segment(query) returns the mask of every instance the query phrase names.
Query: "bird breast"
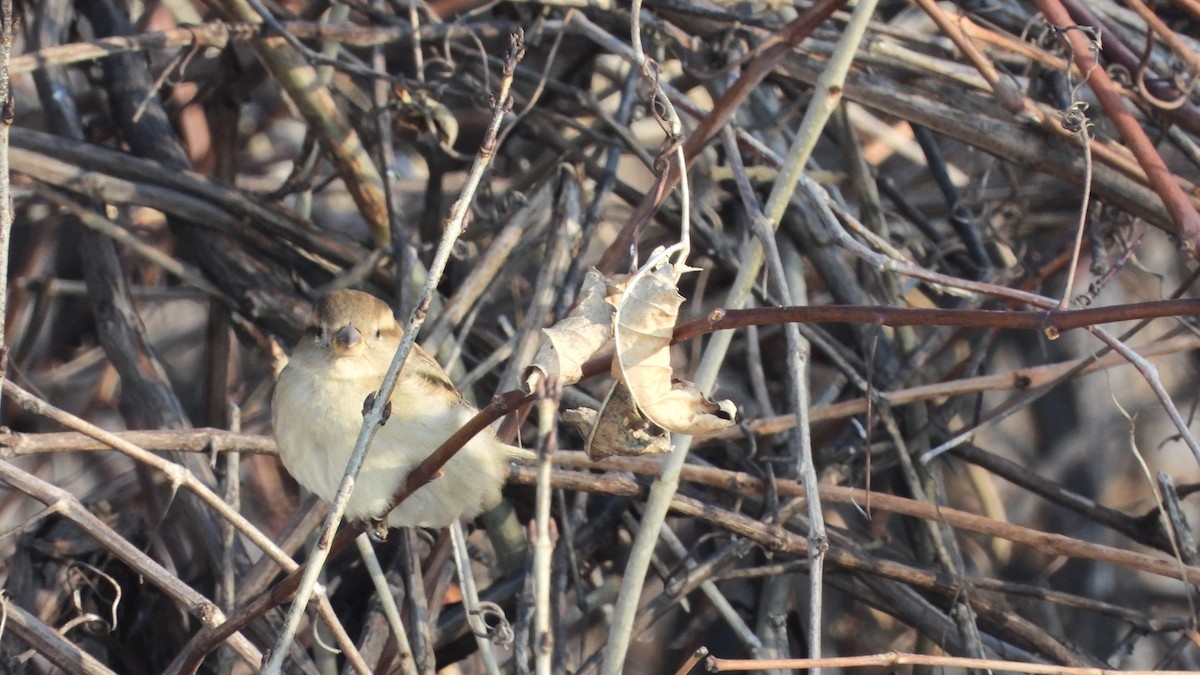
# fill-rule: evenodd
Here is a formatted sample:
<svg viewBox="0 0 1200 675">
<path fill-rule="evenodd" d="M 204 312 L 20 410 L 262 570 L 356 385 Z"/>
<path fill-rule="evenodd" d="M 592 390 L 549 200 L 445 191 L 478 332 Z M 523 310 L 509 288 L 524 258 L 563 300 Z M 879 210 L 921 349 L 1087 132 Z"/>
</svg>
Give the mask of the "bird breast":
<svg viewBox="0 0 1200 675">
<path fill-rule="evenodd" d="M 334 497 L 362 425 L 364 400 L 381 384 L 373 377 L 361 376 L 362 366 L 347 359 L 332 359 L 314 369 L 308 359 L 294 359 L 281 374 L 275 394 L 275 431 L 282 462 L 299 483 L 329 502 Z M 346 519 L 354 520 L 379 517 L 410 471 L 475 414 L 474 410 L 459 400 L 449 401 L 443 392 L 429 391 L 430 384 L 416 377 L 403 376 L 393 394 L 391 416 L 379 430 L 365 460 L 346 510 Z M 474 437 L 445 467 L 443 474 L 409 498 L 387 518 L 391 526 L 446 526 L 462 514 L 471 517 L 497 501 L 504 472 L 503 451 L 489 429 Z"/>
</svg>

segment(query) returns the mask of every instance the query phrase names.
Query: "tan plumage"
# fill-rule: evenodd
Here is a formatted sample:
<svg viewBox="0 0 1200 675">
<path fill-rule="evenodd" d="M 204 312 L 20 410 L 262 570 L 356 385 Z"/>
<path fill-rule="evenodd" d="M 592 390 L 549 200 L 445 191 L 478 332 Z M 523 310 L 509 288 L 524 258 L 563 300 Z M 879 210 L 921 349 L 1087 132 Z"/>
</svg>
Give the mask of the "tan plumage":
<svg viewBox="0 0 1200 675">
<path fill-rule="evenodd" d="M 330 293 L 316 304 L 318 326 L 300 341 L 278 379 L 273 402 L 274 429 L 282 462 L 296 480 L 318 496 L 331 501 L 337 489 L 363 421 L 364 398 L 379 388 L 404 332 L 388 306 L 377 298 L 359 291 L 343 290 Z M 371 446 L 345 513 L 348 520 L 380 517 L 387 504 L 410 471 L 477 412 L 465 402 L 440 365 L 423 349 L 414 345 L 391 398 L 392 413 Z M 506 471 L 506 447 L 488 429 L 475 436 L 445 467 L 442 475 L 415 493 L 388 516 L 388 525 L 444 527 L 461 516 L 472 517 L 497 502 Z"/>
</svg>

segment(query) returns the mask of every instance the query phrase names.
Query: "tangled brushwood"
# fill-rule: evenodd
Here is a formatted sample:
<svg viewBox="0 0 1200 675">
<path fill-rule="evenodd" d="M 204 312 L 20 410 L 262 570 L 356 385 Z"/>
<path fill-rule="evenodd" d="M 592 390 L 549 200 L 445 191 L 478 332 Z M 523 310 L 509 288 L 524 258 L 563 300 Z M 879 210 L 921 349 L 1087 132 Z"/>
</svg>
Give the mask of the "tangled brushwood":
<svg viewBox="0 0 1200 675">
<path fill-rule="evenodd" d="M 1200 298 L 1200 5 L 1194 0 L 801 0 L 797 2 L 378 0 L 0 1 L 0 229 L 0 376 L 0 671 L 37 673 L 670 673 L 827 668 L 1052 672 L 1200 670 L 1200 563 L 1193 527 L 1200 519 L 1200 446 L 1196 433 Z M 311 343 L 309 359 L 351 352 L 373 336 L 422 370 L 392 372 L 365 401 L 320 401 L 309 420 L 293 395 L 283 446 L 303 449 L 303 479 L 332 503 L 308 494 L 278 461 L 270 411 L 276 378 L 313 321 L 313 302 L 338 289 L 361 289 L 390 304 L 396 321 Z M 365 456 L 373 507 L 395 506 L 432 483 L 480 491 L 443 500 L 473 512 L 493 504 L 500 474 L 473 482 L 461 474 L 463 447 L 503 452 L 508 476 L 498 506 L 445 529 L 398 528 L 340 519 Z M 448 425 L 421 427 L 426 404 L 460 411 L 464 424 L 430 454 L 391 464 L 371 442 L 432 444 Z M 316 445 L 338 437 L 326 475 Z M 453 521 L 441 512 L 394 524 Z M 319 411 L 340 411 L 336 433 Z"/>
</svg>

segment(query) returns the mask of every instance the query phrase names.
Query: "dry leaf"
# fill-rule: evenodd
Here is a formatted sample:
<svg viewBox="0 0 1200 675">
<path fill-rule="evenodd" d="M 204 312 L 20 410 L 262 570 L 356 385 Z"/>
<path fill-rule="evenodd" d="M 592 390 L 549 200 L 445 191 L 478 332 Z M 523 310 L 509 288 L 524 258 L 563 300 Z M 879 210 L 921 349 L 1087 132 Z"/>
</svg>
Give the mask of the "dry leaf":
<svg viewBox="0 0 1200 675">
<path fill-rule="evenodd" d="M 608 343 L 612 335 L 612 318 L 615 308 L 608 296 L 612 293 L 611 285 L 596 269 L 590 269 L 584 278 L 576 305 L 568 316 L 553 326 L 543 330 L 543 338 L 537 354 L 525 371 L 525 379 L 528 390 L 532 391 L 536 386 L 539 378 L 558 381 L 562 385 L 569 385 L 579 381 L 582 376 L 582 365 L 586 362 Z"/>
<path fill-rule="evenodd" d="M 611 456 L 636 456 L 667 453 L 672 449 L 669 436 L 662 428 L 649 422 L 638 412 L 626 387 L 618 382 L 611 387 L 599 413 L 588 408 L 570 409 L 563 414 L 563 421 L 578 429 L 587 439 L 585 449 L 592 460 L 598 460 Z"/>
<path fill-rule="evenodd" d="M 626 292 L 618 316 L 617 353 L 613 369 L 614 376 L 627 385 L 638 410 L 650 421 L 670 431 L 692 435 L 709 435 L 733 425 L 736 409 L 731 401 L 714 402 L 705 397 L 693 383 L 672 379 L 669 347 L 679 308 L 685 299 L 676 291 L 676 279 L 680 273 L 691 270 L 685 266 L 667 264 L 665 257 L 662 263 L 638 280 Z"/>
</svg>

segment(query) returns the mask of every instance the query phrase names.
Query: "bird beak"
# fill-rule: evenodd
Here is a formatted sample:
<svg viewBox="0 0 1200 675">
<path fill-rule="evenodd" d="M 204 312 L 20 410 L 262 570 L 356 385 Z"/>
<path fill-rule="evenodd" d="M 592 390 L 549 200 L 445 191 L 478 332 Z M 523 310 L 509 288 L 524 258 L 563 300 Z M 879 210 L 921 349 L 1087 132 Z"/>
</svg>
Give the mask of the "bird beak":
<svg viewBox="0 0 1200 675">
<path fill-rule="evenodd" d="M 331 344 L 333 350 L 337 355 L 348 356 L 354 356 L 362 353 L 364 346 L 364 341 L 361 332 L 352 325 L 346 325 L 336 331 Z"/>
</svg>

